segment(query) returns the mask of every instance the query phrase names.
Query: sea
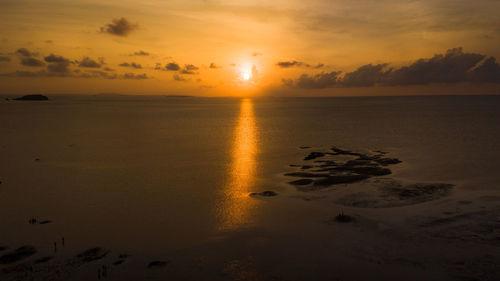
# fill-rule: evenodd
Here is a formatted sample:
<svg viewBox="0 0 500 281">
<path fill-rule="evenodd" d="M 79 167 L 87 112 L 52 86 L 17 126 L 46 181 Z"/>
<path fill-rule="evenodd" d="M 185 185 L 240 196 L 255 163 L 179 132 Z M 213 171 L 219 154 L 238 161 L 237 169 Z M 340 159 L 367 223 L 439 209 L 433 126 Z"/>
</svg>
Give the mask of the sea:
<svg viewBox="0 0 500 281">
<path fill-rule="evenodd" d="M 100 245 L 110 248 L 153 256 L 184 249 L 219 239 L 230 233 L 266 226 L 274 205 L 271 198 L 260 199 L 248 195 L 253 192 L 274 191 L 281 197 L 293 198 L 301 193 L 282 176 L 311 151 L 328 151 L 332 146 L 359 151 L 381 150 L 403 161 L 393 172 L 399 178 L 422 182 L 443 182 L 457 184 L 457 191 L 500 191 L 500 96 L 413 96 L 401 97 L 263 98 L 224 98 L 100 95 L 51 95 L 49 101 L 0 101 L 0 244 L 12 245 L 35 244 L 42 250 L 51 251 L 54 242 L 65 236 L 67 246 L 76 249 Z M 33 226 L 27 222 L 33 218 L 46 224 Z M 281 203 L 279 208 L 287 208 L 287 203 Z M 293 216 L 283 219 L 293 221 Z"/>
</svg>

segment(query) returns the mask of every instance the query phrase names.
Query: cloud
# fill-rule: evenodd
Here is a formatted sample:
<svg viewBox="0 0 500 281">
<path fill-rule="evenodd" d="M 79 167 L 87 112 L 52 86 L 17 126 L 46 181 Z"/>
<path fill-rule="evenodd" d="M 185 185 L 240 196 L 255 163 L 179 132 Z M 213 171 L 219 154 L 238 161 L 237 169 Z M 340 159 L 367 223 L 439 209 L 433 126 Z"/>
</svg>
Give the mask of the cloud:
<svg viewBox="0 0 500 281">
<path fill-rule="evenodd" d="M 181 76 L 182 75 L 175 74 L 174 73 L 173 78 L 175 81 L 186 82 L 190 80 L 191 79 L 187 79 Z"/>
<path fill-rule="evenodd" d="M 421 58 L 407 66 L 404 66 L 396 69 L 392 68 L 388 68 L 388 64 L 379 64 L 375 65 L 369 64 L 360 67 L 354 71 L 346 73 L 343 77 L 340 76 L 341 72 L 337 71 L 312 75 L 307 74 L 303 74 L 298 78 L 294 80 L 290 79 L 282 79 L 285 86 L 297 88 L 321 88 L 344 87 L 366 87 L 379 85 L 384 86 L 403 86 L 437 84 L 445 84 L 469 82 L 472 83 L 500 83 L 500 66 L 494 57 L 488 57 L 484 55 L 475 53 L 464 53 L 461 47 L 448 50 L 445 54 L 437 54 L 430 58 Z"/>
<path fill-rule="evenodd" d="M 298 66 L 302 66 L 303 64 L 303 63 L 298 61 L 292 60 L 294 61 L 281 61 L 276 63 L 276 65 L 282 68 L 288 68 Z"/>
<path fill-rule="evenodd" d="M 25 57 L 21 59 L 21 64 L 25 66 L 34 67 L 40 67 L 45 66 L 45 63 L 37 59 L 30 57 Z"/>
<path fill-rule="evenodd" d="M 182 75 L 183 74 L 188 74 L 190 75 L 195 74 L 199 74 L 195 71 L 199 70 L 199 68 L 191 64 L 186 64 L 184 68 L 184 69 L 181 70 Z"/>
<path fill-rule="evenodd" d="M 79 67 L 92 68 L 100 68 L 103 62 L 102 59 L 100 63 L 99 63 L 93 60 L 88 57 L 84 57 L 79 63 L 78 65 Z"/>
<path fill-rule="evenodd" d="M 370 64 L 359 67 L 357 70 L 345 74 L 342 80 L 342 87 L 361 87 L 374 86 L 374 85 L 385 81 L 391 73 L 391 70 L 386 71 L 382 70 L 388 65 L 384 64 L 373 65 Z"/>
<path fill-rule="evenodd" d="M 139 74 L 129 73 L 119 74 L 96 70 L 92 70 L 83 72 L 78 69 L 74 71 L 60 72 L 52 72 L 43 70 L 39 71 L 17 71 L 9 73 L 4 73 L 0 74 L 0 77 L 11 77 L 34 78 L 42 77 L 59 78 L 81 78 L 92 79 L 90 78 L 99 79 L 128 79 L 139 80 L 150 79 L 150 77 L 145 74 Z"/>
<path fill-rule="evenodd" d="M 142 50 L 138 51 L 137 51 L 129 55 L 130 56 L 148 56 L 151 54 L 148 52 L 146 52 Z"/>
<path fill-rule="evenodd" d="M 324 72 L 310 76 L 307 74 L 303 74 L 295 80 L 289 79 L 283 79 L 283 83 L 288 87 L 308 89 L 330 88 L 334 87 L 338 85 L 340 79 L 339 77 L 340 71 L 335 71 L 327 73 Z"/>
<path fill-rule="evenodd" d="M 0 62 L 9 62 L 11 61 L 10 57 L 6 56 L 0 56 Z"/>
<path fill-rule="evenodd" d="M 25 48 L 20 48 L 15 52 L 18 54 L 22 56 L 29 57 L 33 56 L 37 56 L 37 53 L 31 52 L 27 49 Z"/>
<path fill-rule="evenodd" d="M 129 62 L 124 62 L 120 64 L 119 65 L 119 66 L 124 67 L 129 67 L 139 69 L 143 68 L 142 67 L 141 65 L 134 62 L 128 63 Z"/>
<path fill-rule="evenodd" d="M 50 64 L 46 67 L 49 72 L 58 73 L 66 73 L 70 71 L 69 67 L 71 62 L 70 61 L 70 60 L 62 56 L 56 55 L 51 53 L 50 55 L 45 57 L 44 60 Z"/>
<path fill-rule="evenodd" d="M 55 62 L 69 62 L 69 60 L 61 56 L 56 55 L 51 53 L 50 55 L 45 57 L 44 59 L 45 61 L 50 63 Z"/>
<path fill-rule="evenodd" d="M 51 63 L 47 66 L 47 70 L 50 72 L 61 73 L 66 73 L 70 71 L 69 67 L 71 63 L 67 62 L 54 62 L 56 63 Z"/>
<path fill-rule="evenodd" d="M 324 64 L 320 63 L 314 66 L 307 63 L 302 62 L 293 60 L 294 61 L 280 61 L 276 63 L 277 66 L 282 68 L 301 67 L 308 67 L 318 69 L 324 67 Z"/>
<path fill-rule="evenodd" d="M 446 54 L 438 54 L 429 59 L 420 59 L 408 66 L 402 67 L 396 70 L 390 75 L 389 80 L 384 83 L 386 84 L 397 85 L 418 85 L 436 83 L 451 83 L 464 82 L 469 80 L 469 71 L 487 56 L 473 53 L 464 53 L 461 48 L 447 50 Z"/>
<path fill-rule="evenodd" d="M 217 69 L 221 68 L 221 66 L 217 66 L 216 64 L 212 62 L 211 64 L 210 62 L 209 68 L 212 69 Z"/>
<path fill-rule="evenodd" d="M 180 70 L 180 66 L 176 63 L 174 62 L 173 62 L 166 64 L 165 69 L 165 70 L 170 71 L 176 71 Z"/>
<path fill-rule="evenodd" d="M 500 66 L 496 59 L 492 57 L 488 57 L 482 64 L 476 68 L 471 72 L 470 76 L 471 81 L 475 82 L 484 83 L 500 83 Z"/>
<path fill-rule="evenodd" d="M 126 19 L 122 17 L 123 18 L 117 19 L 113 19 L 112 22 L 100 28 L 100 32 L 102 33 L 106 33 L 119 36 L 126 36 L 132 32 L 134 30 L 138 28 L 138 24 L 132 24 Z"/>
<path fill-rule="evenodd" d="M 264 55 L 260 52 L 254 52 L 253 51 L 252 56 L 261 56 Z"/>
<path fill-rule="evenodd" d="M 147 79 L 149 78 L 146 73 L 141 74 L 127 73 L 126 73 L 121 77 L 124 79 L 133 79 L 140 80 Z"/>
</svg>

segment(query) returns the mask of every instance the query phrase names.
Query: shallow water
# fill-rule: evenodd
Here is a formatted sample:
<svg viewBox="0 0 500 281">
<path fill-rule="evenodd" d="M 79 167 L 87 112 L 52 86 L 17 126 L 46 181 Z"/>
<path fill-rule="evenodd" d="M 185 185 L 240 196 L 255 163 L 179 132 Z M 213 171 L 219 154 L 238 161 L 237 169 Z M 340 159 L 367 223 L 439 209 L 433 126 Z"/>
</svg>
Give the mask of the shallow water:
<svg viewBox="0 0 500 281">
<path fill-rule="evenodd" d="M 262 225 L 273 206 L 270 202 L 249 197 L 248 192 L 274 190 L 279 193 L 292 194 L 298 192 L 280 175 L 290 170 L 289 164 L 299 162 L 307 152 L 298 148 L 302 145 L 324 150 L 333 145 L 354 150 L 384 150 L 404 162 L 394 170 L 396 177 L 418 181 L 456 182 L 458 190 L 499 190 L 500 121 L 500 97 L 492 96 L 380 97 L 340 98 L 266 98 L 254 99 L 93 96 L 54 96 L 50 102 L 0 102 L 0 209 L 0 242 L 9 246 L 32 243 L 49 247 L 56 238 L 64 236 L 75 249 L 98 245 L 155 255 L 160 252 L 187 248 L 217 238 L 226 233 Z M 32 217 L 54 221 L 35 232 L 27 220 Z"/>
</svg>

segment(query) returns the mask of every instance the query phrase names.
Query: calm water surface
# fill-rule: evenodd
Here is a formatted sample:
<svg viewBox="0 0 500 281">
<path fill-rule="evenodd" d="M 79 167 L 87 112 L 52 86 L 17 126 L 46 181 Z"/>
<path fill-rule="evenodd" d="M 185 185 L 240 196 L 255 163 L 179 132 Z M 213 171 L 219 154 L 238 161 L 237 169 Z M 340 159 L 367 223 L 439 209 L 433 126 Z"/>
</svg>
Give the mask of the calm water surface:
<svg viewBox="0 0 500 281">
<path fill-rule="evenodd" d="M 50 102 L 0 102 L 0 226 L 0 241 L 6 244 L 23 244 L 27 241 L 49 245 L 53 238 L 63 235 L 72 241 L 75 248 L 98 245 L 141 251 L 178 249 L 213 239 L 224 233 L 257 226 L 272 206 L 269 201 L 250 198 L 247 193 L 271 189 L 284 194 L 292 194 L 297 191 L 282 182 L 281 174 L 289 169 L 288 165 L 300 161 L 306 152 L 298 146 L 325 148 L 335 145 L 351 149 L 382 149 L 405 161 L 395 172 L 398 177 L 421 181 L 459 182 L 461 189 L 500 189 L 499 157 L 500 153 L 500 97 L 491 96 L 441 97 L 319 98 L 218 99 L 198 98 L 73 96 L 55 96 Z M 31 216 L 54 221 L 51 225 L 34 234 L 27 221 Z"/>
</svg>

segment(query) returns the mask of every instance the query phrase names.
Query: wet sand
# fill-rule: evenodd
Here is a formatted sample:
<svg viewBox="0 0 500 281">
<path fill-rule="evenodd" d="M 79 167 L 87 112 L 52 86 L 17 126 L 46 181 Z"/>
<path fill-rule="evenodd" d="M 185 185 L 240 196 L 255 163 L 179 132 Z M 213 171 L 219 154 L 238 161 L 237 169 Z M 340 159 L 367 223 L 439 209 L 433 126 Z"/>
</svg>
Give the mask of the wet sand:
<svg viewBox="0 0 500 281">
<path fill-rule="evenodd" d="M 436 183 L 414 182 L 392 176 L 392 171 L 376 174 L 364 167 L 392 169 L 404 161 L 386 157 L 386 153 L 373 152 L 369 154 L 328 149 L 320 153 L 312 148 L 303 148 L 306 155 L 284 171 L 283 181 L 276 183 L 275 189 L 248 195 L 254 200 L 262 200 L 266 207 L 266 215 L 258 227 L 223 232 L 209 241 L 180 250 L 160 253 L 154 256 L 139 252 L 126 252 L 101 245 L 91 245 L 86 249 L 77 250 L 68 246 L 73 241 L 54 237 L 55 245 L 31 245 L 29 240 L 25 245 L 0 245 L 0 280 L 243 280 L 497 280 L 500 270 L 500 197 L 484 191 L 455 192 L 462 187 L 459 183 Z M 346 176 L 361 175 L 362 179 L 343 182 L 332 181 L 327 184 L 313 182 L 332 176 L 332 171 Z M 314 179 L 305 185 L 287 181 L 294 177 Z M 41 219 L 34 219 L 34 232 L 51 224 L 43 225 Z"/>
</svg>

